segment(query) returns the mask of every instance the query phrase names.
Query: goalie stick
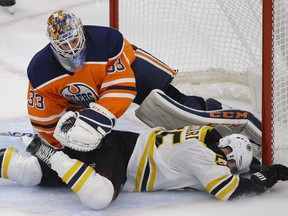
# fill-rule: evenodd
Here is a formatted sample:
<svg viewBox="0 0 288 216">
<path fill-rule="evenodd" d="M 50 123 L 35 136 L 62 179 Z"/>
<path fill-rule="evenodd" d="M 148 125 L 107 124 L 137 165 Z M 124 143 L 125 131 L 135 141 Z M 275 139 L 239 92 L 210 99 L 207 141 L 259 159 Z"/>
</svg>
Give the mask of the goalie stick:
<svg viewBox="0 0 288 216">
<path fill-rule="evenodd" d="M 10 131 L 9 131 L 0 131 L 0 136 L 5 136 L 20 137 L 24 136 L 31 137 L 33 137 L 31 138 L 38 136 L 38 134 L 35 134 L 27 132 Z"/>
</svg>

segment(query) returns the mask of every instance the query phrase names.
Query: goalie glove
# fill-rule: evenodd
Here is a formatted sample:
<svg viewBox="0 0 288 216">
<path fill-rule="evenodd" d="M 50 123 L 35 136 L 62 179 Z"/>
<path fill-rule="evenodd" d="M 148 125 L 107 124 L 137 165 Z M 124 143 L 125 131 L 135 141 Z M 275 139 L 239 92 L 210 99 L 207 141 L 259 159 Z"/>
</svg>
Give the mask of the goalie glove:
<svg viewBox="0 0 288 216">
<path fill-rule="evenodd" d="M 83 152 L 91 151 L 97 148 L 100 142 L 105 135 L 111 132 L 116 120 L 115 116 L 109 111 L 101 105 L 94 103 L 90 103 L 90 108 L 85 109 L 75 112 L 70 111 L 61 117 L 57 125 L 54 133 L 54 137 L 59 141 L 60 141 L 62 145 L 78 151 L 85 151 Z"/>
<path fill-rule="evenodd" d="M 255 173 L 251 176 L 251 181 L 255 182 L 257 184 L 262 187 L 263 191 L 267 190 L 266 189 L 270 188 L 275 185 L 278 181 L 279 180 L 285 181 L 288 180 L 288 167 L 285 166 L 280 164 L 276 164 L 267 167 L 260 171 Z"/>
</svg>

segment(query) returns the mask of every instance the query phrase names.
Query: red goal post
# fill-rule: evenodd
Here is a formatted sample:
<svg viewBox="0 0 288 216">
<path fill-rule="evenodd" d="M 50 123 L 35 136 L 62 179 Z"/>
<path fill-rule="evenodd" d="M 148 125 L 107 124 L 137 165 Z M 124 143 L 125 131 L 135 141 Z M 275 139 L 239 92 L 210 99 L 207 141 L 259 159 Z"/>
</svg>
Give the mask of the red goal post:
<svg viewBox="0 0 288 216">
<path fill-rule="evenodd" d="M 272 32 L 273 26 L 273 0 L 263 0 L 263 31 L 262 38 L 263 36 L 263 45 L 262 52 L 263 50 L 262 65 L 262 86 L 266 86 L 262 90 L 262 106 L 262 163 L 267 165 L 272 164 L 273 160 L 272 153 L 273 140 L 272 133 L 272 122 L 273 124 L 272 117 L 273 119 L 272 110 L 272 74 L 273 70 L 272 65 L 272 50 L 273 40 L 272 36 L 273 36 Z"/>
<path fill-rule="evenodd" d="M 189 83 L 195 85 L 202 83 L 215 83 L 220 82 L 222 86 L 228 85 L 229 91 L 239 85 L 244 86 L 239 89 L 247 88 L 252 92 L 245 96 L 241 95 L 242 99 L 247 97 L 255 110 L 259 112 L 259 116 L 262 120 L 262 156 L 263 164 L 280 163 L 288 164 L 288 122 L 288 13 L 288 0 L 211 0 L 207 1 L 199 0 L 190 1 L 186 0 L 110 0 L 110 26 L 119 29 L 129 41 L 153 54 L 170 66 L 181 71 L 175 78 L 176 82 Z M 228 94 L 225 88 L 224 93 Z M 236 94 L 240 92 L 238 88 Z"/>
</svg>

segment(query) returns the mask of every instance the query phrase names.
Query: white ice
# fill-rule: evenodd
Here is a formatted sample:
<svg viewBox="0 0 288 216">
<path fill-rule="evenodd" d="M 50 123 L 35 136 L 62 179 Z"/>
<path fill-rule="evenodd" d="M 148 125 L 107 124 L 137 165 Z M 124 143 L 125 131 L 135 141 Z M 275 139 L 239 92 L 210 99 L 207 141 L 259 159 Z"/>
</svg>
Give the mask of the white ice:
<svg viewBox="0 0 288 216">
<path fill-rule="evenodd" d="M 193 191 L 177 191 L 142 193 L 120 193 L 119 197 L 106 209 L 99 211 L 92 210 L 83 206 L 75 195 L 69 189 L 30 187 L 23 187 L 9 180 L 0 179 L 0 216 L 13 215 L 21 216 L 42 215 L 76 215 L 127 216 L 157 215 L 180 216 L 195 215 L 199 216 L 222 215 L 265 215 L 269 216 L 274 215 L 282 216 L 287 215 L 288 209 L 287 203 L 288 199 L 288 183 L 280 182 L 268 192 L 258 197 L 248 197 L 230 202 L 220 202 L 205 192 Z M 63 0 L 59 1 L 37 0 L 22 1 L 17 1 L 14 16 L 0 7 L 0 84 L 1 90 L 0 123 L 0 131 L 8 130 L 26 132 L 31 132 L 26 110 L 26 95 L 27 85 L 26 68 L 33 55 L 48 43 L 45 33 L 46 21 L 51 12 L 57 9 L 67 9 L 72 11 L 80 17 L 84 24 L 91 24 L 108 26 L 108 0 Z M 134 130 L 141 129 L 146 126 L 133 116 L 134 107 L 133 106 L 118 123 L 118 127 Z M 9 146 L 14 146 L 24 153 L 25 149 L 19 138 L 4 137 L 0 136 L 0 149 Z"/>
</svg>

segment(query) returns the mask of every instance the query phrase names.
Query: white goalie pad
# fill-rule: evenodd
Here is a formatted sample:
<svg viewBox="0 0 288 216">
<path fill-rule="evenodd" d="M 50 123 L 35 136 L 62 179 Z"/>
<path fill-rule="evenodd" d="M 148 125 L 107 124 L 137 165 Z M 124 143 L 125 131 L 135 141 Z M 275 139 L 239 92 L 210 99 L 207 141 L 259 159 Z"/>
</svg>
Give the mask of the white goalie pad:
<svg viewBox="0 0 288 216">
<path fill-rule="evenodd" d="M 245 135 L 249 137 L 256 145 L 260 147 L 262 143 L 261 122 L 251 113 L 247 111 L 235 109 L 218 110 L 208 111 L 202 111 L 193 109 L 183 105 L 177 102 L 166 95 L 163 91 L 159 90 L 153 90 L 147 97 L 135 112 L 136 116 L 150 127 L 154 127 L 161 126 L 167 129 L 173 129 L 182 127 L 188 125 L 205 125 L 214 127 L 218 125 L 223 125 L 231 129 L 235 133 L 240 133 Z"/>
</svg>

